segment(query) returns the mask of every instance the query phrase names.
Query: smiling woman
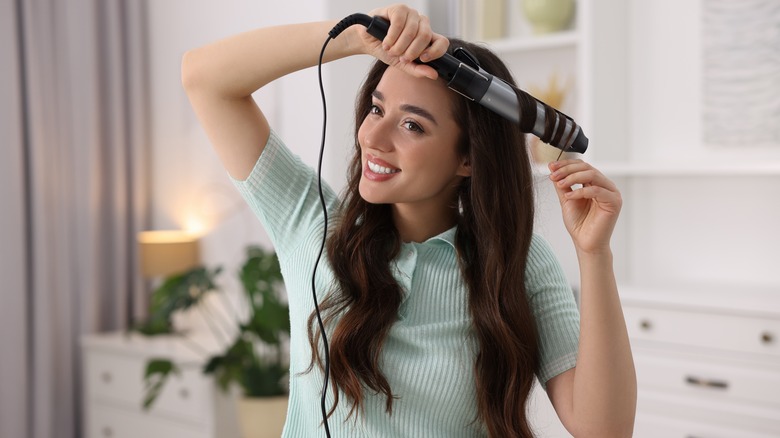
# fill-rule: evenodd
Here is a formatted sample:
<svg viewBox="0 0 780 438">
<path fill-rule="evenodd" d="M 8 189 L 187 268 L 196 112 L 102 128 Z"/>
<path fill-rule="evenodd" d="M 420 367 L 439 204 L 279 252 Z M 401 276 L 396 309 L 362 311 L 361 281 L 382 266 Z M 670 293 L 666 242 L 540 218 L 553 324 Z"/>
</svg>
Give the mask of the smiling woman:
<svg viewBox="0 0 780 438">
<path fill-rule="evenodd" d="M 382 76 L 374 89 L 370 91 L 370 106 L 359 127 L 357 135 L 364 169 L 359 187 L 361 197 L 371 204 L 392 204 L 395 224 L 401 233 L 401 240 L 408 241 L 432 236 L 447 230 L 454 225 L 455 214 L 450 210 L 455 193 L 463 178 L 470 175 L 468 160 L 460 146 L 461 130 L 454 117 L 455 97 L 445 86 L 443 82 L 414 77 L 394 67 L 385 69 L 385 64 L 380 64 L 372 76 Z M 357 112 L 364 113 L 366 101 L 361 101 Z M 368 81 L 373 80 L 370 72 Z"/>
<path fill-rule="evenodd" d="M 321 212 L 317 175 L 288 149 L 251 98 L 252 93 L 275 79 L 316 64 L 318 47 L 336 22 L 313 23 L 265 28 L 232 37 L 187 53 L 183 61 L 184 84 L 194 109 L 236 186 L 266 227 L 279 255 L 290 300 L 291 340 L 290 403 L 284 436 L 310 436 L 331 423 L 337 436 L 531 437 L 526 401 L 536 378 L 544 385 L 563 424 L 576 436 L 630 436 L 633 424 L 636 386 L 632 360 L 614 281 L 609 240 L 622 203 L 615 185 L 589 164 L 576 160 L 551 163 L 551 179 L 580 261 L 583 310 L 581 321 L 570 287 L 550 247 L 534 230 L 533 173 L 519 126 L 449 91 L 432 68 L 409 60 L 437 58 L 460 47 L 470 52 L 485 70 L 510 83 L 514 82 L 503 61 L 485 48 L 459 40 L 450 41 L 431 31 L 428 19 L 406 6 L 398 5 L 373 11 L 391 22 L 386 38 L 380 42 L 358 27 L 348 28 L 326 48 L 324 62 L 365 53 L 377 57 L 357 95 L 355 117 L 355 138 L 343 199 L 325 184 L 323 202 L 336 225 L 326 226 Z M 328 291 L 321 305 L 331 361 L 327 364 L 309 290 L 313 281 L 317 291 Z M 325 373 L 331 373 L 333 390 L 323 419 L 317 411 Z M 327 262 L 312 280 L 309 274 L 315 262 L 323 231 L 327 231 Z"/>
</svg>

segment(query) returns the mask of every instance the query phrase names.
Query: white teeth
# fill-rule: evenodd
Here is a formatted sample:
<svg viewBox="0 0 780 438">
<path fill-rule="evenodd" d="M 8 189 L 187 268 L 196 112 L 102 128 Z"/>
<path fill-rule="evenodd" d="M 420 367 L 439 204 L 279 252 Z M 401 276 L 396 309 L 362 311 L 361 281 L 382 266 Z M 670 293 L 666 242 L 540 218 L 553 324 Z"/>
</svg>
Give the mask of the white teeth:
<svg viewBox="0 0 780 438">
<path fill-rule="evenodd" d="M 371 171 L 378 174 L 390 174 L 399 172 L 401 170 L 395 170 L 384 167 L 374 163 L 370 161 L 368 161 L 368 166 Z"/>
</svg>

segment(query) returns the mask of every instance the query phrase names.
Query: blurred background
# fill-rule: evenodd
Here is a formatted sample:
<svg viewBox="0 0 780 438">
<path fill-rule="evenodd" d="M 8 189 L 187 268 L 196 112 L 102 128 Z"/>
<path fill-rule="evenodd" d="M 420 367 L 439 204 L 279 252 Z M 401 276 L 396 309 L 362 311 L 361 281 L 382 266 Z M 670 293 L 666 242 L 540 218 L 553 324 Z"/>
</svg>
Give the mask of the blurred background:
<svg viewBox="0 0 780 438">
<path fill-rule="evenodd" d="M 193 371 L 194 387 L 178 386 L 168 408 L 141 410 L 141 367 L 154 351 L 178 351 L 173 343 L 148 345 L 138 338 L 129 347 L 127 330 L 150 313 L 150 294 L 168 275 L 193 266 L 223 266 L 220 288 L 240 306 L 239 283 L 234 275 L 244 261 L 244 247 L 254 244 L 271 249 L 265 232 L 234 189 L 192 111 L 180 83 L 180 63 L 183 52 L 223 37 L 262 26 L 340 18 L 355 12 L 367 12 L 385 2 L 348 0 L 227 0 L 212 2 L 126 0 L 1 0 L 0 5 L 0 139 L 0 252 L 0 437 L 237 436 L 233 411 L 212 400 L 223 396 L 203 374 Z M 624 1 L 618 0 L 417 0 L 409 3 L 430 16 L 435 31 L 489 44 L 510 66 L 521 88 L 577 119 L 591 142 L 585 157 L 618 183 L 626 203 L 614 237 L 615 263 L 641 381 L 637 436 L 726 436 L 757 437 L 780 436 L 780 271 L 780 201 L 780 4 L 771 0 Z M 317 165 L 322 113 L 315 68 L 283 78 L 255 94 L 274 128 L 306 163 Z M 353 99 L 371 58 L 358 57 L 329 64 L 323 69 L 328 106 L 328 133 L 323 176 L 336 189 L 343 187 L 347 151 L 351 141 Z M 527 145 L 536 162 L 538 205 L 537 230 L 552 243 L 576 292 L 579 279 L 576 258 L 545 175 L 545 166 L 558 152 L 530 137 Z M 139 232 L 176 230 L 198 245 L 184 266 L 144 276 Z M 566 436 L 540 398 L 537 430 L 541 436 Z M 179 314 L 176 329 L 209 338 L 202 316 Z M 131 358 L 131 379 L 120 384 L 125 358 Z"/>
</svg>

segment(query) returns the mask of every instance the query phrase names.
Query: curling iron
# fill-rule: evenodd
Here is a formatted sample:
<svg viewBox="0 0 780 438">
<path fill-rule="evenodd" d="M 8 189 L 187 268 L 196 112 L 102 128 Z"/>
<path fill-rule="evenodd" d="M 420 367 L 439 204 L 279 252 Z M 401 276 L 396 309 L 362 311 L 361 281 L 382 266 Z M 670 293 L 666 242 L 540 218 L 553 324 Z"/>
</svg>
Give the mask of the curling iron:
<svg viewBox="0 0 780 438">
<path fill-rule="evenodd" d="M 519 125 L 522 132 L 530 133 L 538 137 L 543 141 L 565 151 L 584 153 L 588 145 L 588 139 L 579 126 L 573 119 L 480 68 L 476 59 L 466 51 L 455 49 L 455 57 L 447 52 L 440 58 L 424 63 L 434 68 L 452 90 Z M 347 28 L 355 24 L 360 24 L 366 27 L 369 34 L 380 40 L 385 39 L 390 23 L 381 17 L 357 13 L 344 18 L 329 32 L 329 37 L 334 38 Z M 520 101 L 521 97 L 535 103 L 525 111 L 521 108 Z"/>
</svg>

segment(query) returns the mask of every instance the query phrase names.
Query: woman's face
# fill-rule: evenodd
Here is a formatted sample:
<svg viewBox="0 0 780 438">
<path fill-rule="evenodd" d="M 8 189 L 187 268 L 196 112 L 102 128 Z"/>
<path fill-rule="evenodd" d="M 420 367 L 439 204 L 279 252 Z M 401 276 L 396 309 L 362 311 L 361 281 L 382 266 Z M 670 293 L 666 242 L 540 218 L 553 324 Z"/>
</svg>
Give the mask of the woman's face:
<svg viewBox="0 0 780 438">
<path fill-rule="evenodd" d="M 371 109 L 358 130 L 358 140 L 361 148 L 363 171 L 359 186 L 360 196 L 369 203 L 426 207 L 451 206 L 456 190 L 462 178 L 470 175 L 470 170 L 465 157 L 458 156 L 457 147 L 460 132 L 452 113 L 454 95 L 441 82 L 423 78 L 416 78 L 395 68 L 388 67 L 373 93 Z"/>
</svg>

